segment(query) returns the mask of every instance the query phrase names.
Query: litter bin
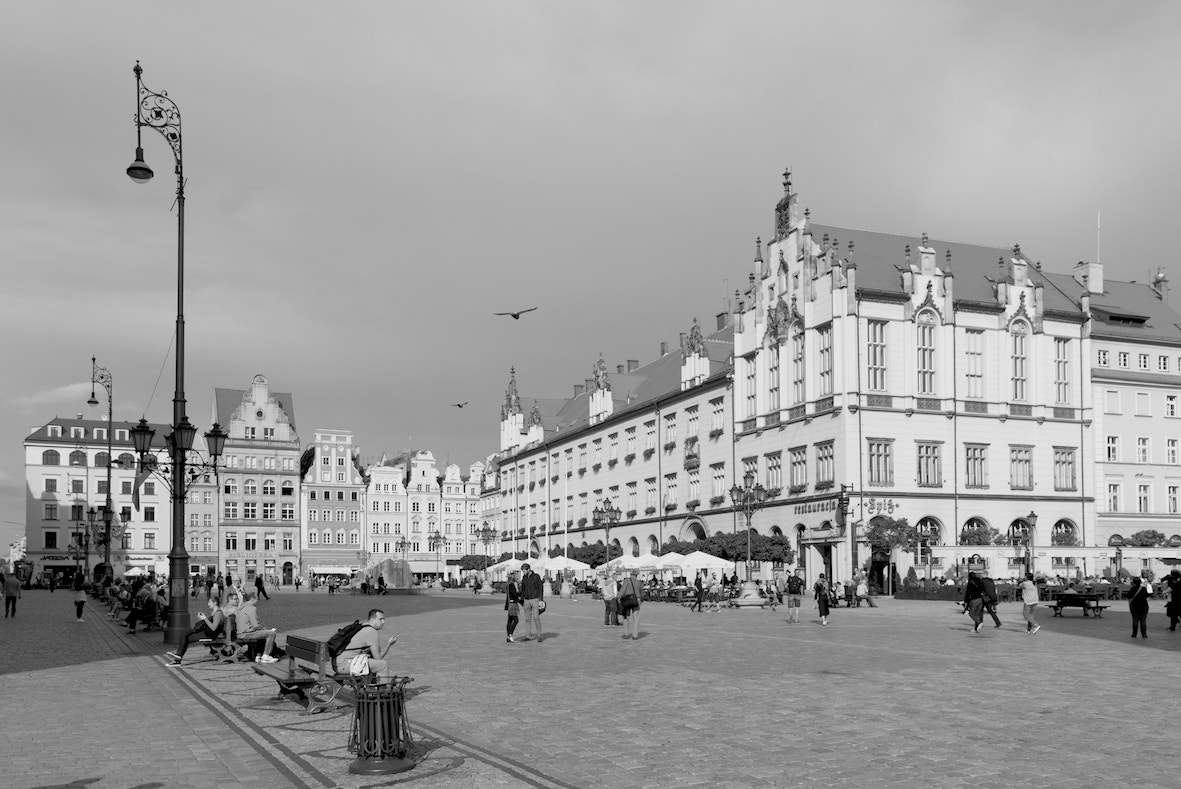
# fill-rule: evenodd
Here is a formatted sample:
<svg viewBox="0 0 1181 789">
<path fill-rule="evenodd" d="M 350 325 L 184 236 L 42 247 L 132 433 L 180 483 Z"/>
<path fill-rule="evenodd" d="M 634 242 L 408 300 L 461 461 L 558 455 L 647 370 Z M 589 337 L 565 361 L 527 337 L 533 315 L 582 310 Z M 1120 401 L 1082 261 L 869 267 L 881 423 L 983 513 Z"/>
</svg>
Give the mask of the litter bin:
<svg viewBox="0 0 1181 789">
<path fill-rule="evenodd" d="M 413 768 L 414 764 L 407 756 L 412 739 L 405 707 L 404 686 L 413 680 L 409 677 L 396 677 L 388 684 L 369 684 L 359 677 L 351 684 L 355 698 L 353 720 L 348 750 L 358 756 L 348 769 L 352 774 L 373 775 L 399 773 Z"/>
</svg>

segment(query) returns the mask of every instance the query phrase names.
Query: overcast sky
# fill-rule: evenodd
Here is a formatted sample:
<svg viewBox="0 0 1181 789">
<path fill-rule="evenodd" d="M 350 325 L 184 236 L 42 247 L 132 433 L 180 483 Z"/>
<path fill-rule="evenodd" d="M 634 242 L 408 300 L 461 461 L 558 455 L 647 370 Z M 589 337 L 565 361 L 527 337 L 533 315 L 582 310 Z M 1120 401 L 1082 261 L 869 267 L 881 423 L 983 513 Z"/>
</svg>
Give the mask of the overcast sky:
<svg viewBox="0 0 1181 789">
<path fill-rule="evenodd" d="M 114 373 L 116 419 L 170 420 L 176 276 L 171 152 L 158 134 L 145 130 L 144 153 L 158 177 L 138 186 L 123 173 L 135 153 L 133 64 L 140 59 L 149 88 L 168 91 L 183 113 L 186 213 L 187 394 L 192 421 L 207 430 L 212 387 L 245 388 L 257 372 L 293 395 L 302 442 L 318 428 L 350 429 L 365 456 L 414 445 L 466 466 L 498 449 L 498 409 L 512 364 L 524 396 L 569 396 L 602 351 L 611 369 L 629 357 L 649 361 L 697 317 L 708 326 L 749 270 L 756 236 L 769 237 L 784 166 L 791 164 L 801 201 L 817 222 L 1005 246 L 1015 244 L 1056 272 L 1097 255 L 1096 212 L 1102 209 L 1102 260 L 1110 277 L 1143 281 L 1157 265 L 1171 266 L 1177 215 L 1181 6 L 1168 3 L 512 3 L 283 3 L 126 4 L 71 2 L 9 4 L 0 27 L 0 244 L 4 273 L 0 299 L 0 521 L 25 522 L 22 439 L 54 416 L 87 412 L 91 354 Z M 491 313 L 534 306 L 539 310 L 514 321 Z M 0 522 L 1 547 L 20 529 Z"/>
</svg>

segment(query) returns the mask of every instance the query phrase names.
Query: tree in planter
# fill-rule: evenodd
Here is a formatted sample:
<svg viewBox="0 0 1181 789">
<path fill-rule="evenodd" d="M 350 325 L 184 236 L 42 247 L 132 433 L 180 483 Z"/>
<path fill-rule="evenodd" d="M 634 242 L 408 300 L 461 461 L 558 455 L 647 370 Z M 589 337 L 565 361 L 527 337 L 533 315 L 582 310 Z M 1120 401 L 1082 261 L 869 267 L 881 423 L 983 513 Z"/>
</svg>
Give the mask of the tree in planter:
<svg viewBox="0 0 1181 789">
<path fill-rule="evenodd" d="M 897 584 L 897 574 L 894 568 L 894 550 L 914 551 L 918 545 L 919 535 L 916 527 L 910 525 L 906 518 L 897 519 L 886 517 L 875 520 L 863 534 L 863 538 L 874 549 L 885 553 L 889 558 L 889 573 L 886 580 L 893 585 Z"/>
<path fill-rule="evenodd" d="M 967 526 L 961 531 L 960 538 L 960 544 L 967 546 L 977 546 L 996 545 L 1003 544 L 1003 537 L 999 531 L 993 527 L 989 526 Z"/>
</svg>

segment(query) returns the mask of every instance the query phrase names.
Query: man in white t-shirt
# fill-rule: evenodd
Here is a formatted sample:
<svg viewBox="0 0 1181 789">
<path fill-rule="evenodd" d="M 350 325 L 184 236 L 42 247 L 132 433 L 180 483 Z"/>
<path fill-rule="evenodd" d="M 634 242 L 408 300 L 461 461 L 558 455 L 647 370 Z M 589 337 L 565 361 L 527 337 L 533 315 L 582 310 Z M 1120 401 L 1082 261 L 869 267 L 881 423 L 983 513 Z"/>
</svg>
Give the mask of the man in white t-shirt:
<svg viewBox="0 0 1181 789">
<path fill-rule="evenodd" d="M 1021 590 L 1023 606 L 1023 616 L 1027 623 L 1027 633 L 1036 633 L 1040 628 L 1034 618 L 1034 610 L 1039 603 L 1038 589 L 1034 582 L 1032 573 L 1027 573 L 1019 588 Z"/>
<path fill-rule="evenodd" d="M 337 666 L 338 670 L 347 672 L 347 667 L 352 658 L 361 654 L 367 654 L 369 671 L 384 682 L 392 678 L 394 672 L 385 657 L 399 636 L 395 634 L 383 643 L 378 634 L 384 626 L 386 618 L 384 612 L 379 609 L 372 609 L 368 615 L 366 626 L 361 628 L 352 638 L 346 647 L 337 657 Z"/>
</svg>

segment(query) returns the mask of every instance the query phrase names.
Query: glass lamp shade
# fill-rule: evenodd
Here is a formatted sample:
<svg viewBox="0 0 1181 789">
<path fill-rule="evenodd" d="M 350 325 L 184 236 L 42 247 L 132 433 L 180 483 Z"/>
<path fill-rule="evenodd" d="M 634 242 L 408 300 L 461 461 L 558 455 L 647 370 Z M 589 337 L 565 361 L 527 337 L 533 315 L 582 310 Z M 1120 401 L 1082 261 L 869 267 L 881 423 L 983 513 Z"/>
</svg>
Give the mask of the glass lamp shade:
<svg viewBox="0 0 1181 789">
<path fill-rule="evenodd" d="M 616 523 L 620 520 L 622 513 L 619 508 L 615 507 L 610 510 L 610 519 L 612 523 Z"/>
<path fill-rule="evenodd" d="M 742 499 L 744 490 L 737 485 L 733 485 L 729 492 L 733 502 L 737 505 Z"/>
<path fill-rule="evenodd" d="M 92 393 L 90 397 L 87 401 L 87 404 L 92 407 L 97 406 L 99 402 L 96 397 L 95 393 L 92 389 Z"/>
<path fill-rule="evenodd" d="M 744 475 L 743 480 L 745 488 L 750 489 L 754 485 L 755 477 L 753 471 L 747 471 Z"/>
<path fill-rule="evenodd" d="M 754 486 L 754 492 L 755 500 L 760 504 L 766 501 L 767 495 L 767 490 L 761 483 Z"/>
<path fill-rule="evenodd" d="M 1036 525 L 1038 518 L 1037 514 L 1035 512 L 1031 511 L 1027 518 L 1028 524 L 1031 531 Z"/>
<path fill-rule="evenodd" d="M 215 422 L 211 430 L 204 435 L 210 457 L 215 460 L 221 456 L 224 449 L 225 442 L 228 437 L 228 433 L 220 428 L 220 424 Z"/>
<path fill-rule="evenodd" d="M 192 425 L 187 416 L 183 416 L 180 422 L 175 426 L 173 435 L 176 446 L 181 451 L 187 451 L 191 449 L 196 435 L 196 427 Z"/>
<path fill-rule="evenodd" d="M 149 452 L 155 432 L 148 424 L 145 418 L 141 418 L 136 426 L 130 430 L 133 445 L 137 453 L 142 456 Z"/>
<path fill-rule="evenodd" d="M 131 165 L 129 165 L 126 171 L 129 177 L 137 183 L 145 183 L 153 178 L 154 173 L 144 160 L 142 147 L 137 147 L 135 159 Z"/>
<path fill-rule="evenodd" d="M 604 513 L 602 509 L 596 507 L 592 512 L 593 523 L 597 524 L 601 524 L 604 519 L 603 517 Z"/>
</svg>

